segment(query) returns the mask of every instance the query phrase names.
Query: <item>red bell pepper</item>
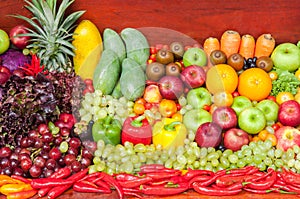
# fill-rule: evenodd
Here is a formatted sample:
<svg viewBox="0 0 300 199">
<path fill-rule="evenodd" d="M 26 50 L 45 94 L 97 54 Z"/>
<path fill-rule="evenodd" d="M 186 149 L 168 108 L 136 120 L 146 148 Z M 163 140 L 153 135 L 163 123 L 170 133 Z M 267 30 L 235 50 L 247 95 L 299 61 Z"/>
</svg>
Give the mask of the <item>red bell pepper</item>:
<svg viewBox="0 0 300 199">
<path fill-rule="evenodd" d="M 122 134 L 121 139 L 123 146 L 126 141 L 133 143 L 134 145 L 140 143 L 147 145 L 151 144 L 152 140 L 152 128 L 145 116 L 141 115 L 142 116 L 134 117 L 128 117 L 124 122 L 122 129 Z"/>
</svg>

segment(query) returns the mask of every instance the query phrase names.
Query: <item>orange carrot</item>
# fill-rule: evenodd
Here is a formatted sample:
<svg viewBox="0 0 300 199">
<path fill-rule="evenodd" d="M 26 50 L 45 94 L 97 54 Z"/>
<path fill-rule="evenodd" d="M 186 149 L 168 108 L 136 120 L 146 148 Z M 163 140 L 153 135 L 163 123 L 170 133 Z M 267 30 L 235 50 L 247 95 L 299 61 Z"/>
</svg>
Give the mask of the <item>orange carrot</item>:
<svg viewBox="0 0 300 199">
<path fill-rule="evenodd" d="M 211 52 L 215 50 L 219 50 L 220 48 L 220 43 L 218 39 L 214 37 L 207 37 L 209 38 L 205 39 L 203 46 L 205 53 L 206 51 L 207 56 L 210 56 Z"/>
<path fill-rule="evenodd" d="M 275 40 L 272 36 L 271 34 L 261 34 L 257 39 L 255 47 L 255 51 L 254 56 L 258 58 L 262 56 L 270 56 L 275 47 Z"/>
<path fill-rule="evenodd" d="M 241 36 L 240 35 L 237 31 L 231 30 L 227 30 L 222 34 L 220 42 L 220 48 L 227 56 L 228 58 L 231 54 L 238 53 L 240 45 L 241 40 Z"/>
<path fill-rule="evenodd" d="M 241 54 L 244 58 L 249 59 L 247 58 L 252 58 L 254 57 L 255 47 L 255 40 L 253 36 L 248 34 L 246 34 L 242 36 L 239 50 L 239 54 Z"/>
</svg>

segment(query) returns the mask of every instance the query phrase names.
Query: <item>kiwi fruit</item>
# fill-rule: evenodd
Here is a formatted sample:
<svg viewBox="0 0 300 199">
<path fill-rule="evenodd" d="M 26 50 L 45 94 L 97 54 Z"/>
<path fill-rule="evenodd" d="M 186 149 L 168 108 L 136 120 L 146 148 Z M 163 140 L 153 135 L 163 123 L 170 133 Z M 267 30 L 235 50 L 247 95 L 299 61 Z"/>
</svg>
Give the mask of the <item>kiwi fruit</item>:
<svg viewBox="0 0 300 199">
<path fill-rule="evenodd" d="M 148 64 L 146 68 L 146 75 L 149 80 L 158 81 L 161 77 L 165 75 L 165 65 L 162 64 L 157 62 L 151 62 L 153 63 Z"/>
<path fill-rule="evenodd" d="M 227 64 L 234 68 L 237 71 L 239 71 L 243 69 L 244 63 L 244 58 L 241 54 L 237 53 L 234 53 L 230 55 L 227 60 Z"/>
<path fill-rule="evenodd" d="M 210 57 L 211 63 L 215 65 L 220 64 L 225 64 L 227 60 L 227 56 L 226 55 L 223 51 L 219 50 L 215 50 L 211 52 Z"/>
<path fill-rule="evenodd" d="M 173 53 L 176 60 L 182 59 L 182 57 L 185 51 L 184 46 L 181 42 L 180 42 L 174 41 L 176 42 L 172 42 L 170 45 L 170 51 Z"/>
<path fill-rule="evenodd" d="M 180 68 L 181 67 L 177 64 L 173 62 L 171 64 L 170 62 L 167 66 L 166 64 L 166 75 L 169 76 L 179 76 L 181 71 Z"/>
<path fill-rule="evenodd" d="M 174 54 L 170 51 L 167 49 L 163 48 L 159 50 L 156 55 L 156 61 L 162 64 L 166 65 L 172 62 L 174 62 Z"/>
<path fill-rule="evenodd" d="M 267 56 L 263 56 L 259 57 L 256 61 L 256 65 L 257 67 L 262 69 L 266 71 L 267 72 L 271 71 L 273 67 L 273 62 L 271 58 Z"/>
</svg>

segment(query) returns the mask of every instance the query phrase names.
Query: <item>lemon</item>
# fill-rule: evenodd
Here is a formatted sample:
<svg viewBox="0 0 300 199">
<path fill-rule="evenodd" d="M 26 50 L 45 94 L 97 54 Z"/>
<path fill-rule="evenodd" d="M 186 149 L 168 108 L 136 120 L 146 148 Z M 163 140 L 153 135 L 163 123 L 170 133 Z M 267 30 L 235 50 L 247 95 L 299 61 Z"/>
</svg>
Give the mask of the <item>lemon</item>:
<svg viewBox="0 0 300 199">
<path fill-rule="evenodd" d="M 89 20 L 82 20 L 79 24 L 74 31 L 73 37 L 73 41 L 72 43 L 75 48 L 74 51 L 75 55 L 73 58 L 74 69 L 76 74 L 80 76 L 84 79 L 93 79 L 93 74 L 96 67 L 100 59 L 103 48 L 102 38 L 100 33 L 96 25 Z"/>
</svg>

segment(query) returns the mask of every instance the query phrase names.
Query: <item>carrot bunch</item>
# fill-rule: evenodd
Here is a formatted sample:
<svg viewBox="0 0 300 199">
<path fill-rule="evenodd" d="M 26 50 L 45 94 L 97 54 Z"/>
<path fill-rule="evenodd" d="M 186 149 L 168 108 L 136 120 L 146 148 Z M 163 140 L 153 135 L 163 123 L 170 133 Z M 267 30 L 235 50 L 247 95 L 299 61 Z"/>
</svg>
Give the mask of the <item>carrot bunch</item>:
<svg viewBox="0 0 300 199">
<path fill-rule="evenodd" d="M 237 53 L 241 54 L 245 59 L 256 57 L 258 58 L 262 56 L 270 56 L 275 47 L 275 40 L 271 34 L 261 34 L 256 41 L 253 36 L 249 34 L 245 34 L 241 36 L 238 31 L 232 30 L 226 30 L 221 36 L 221 38 L 219 39 L 215 37 L 208 37 L 204 42 L 203 47 L 205 52 L 210 55 L 212 51 L 216 50 L 220 50 L 224 52 L 228 57 L 232 54 Z"/>
</svg>

